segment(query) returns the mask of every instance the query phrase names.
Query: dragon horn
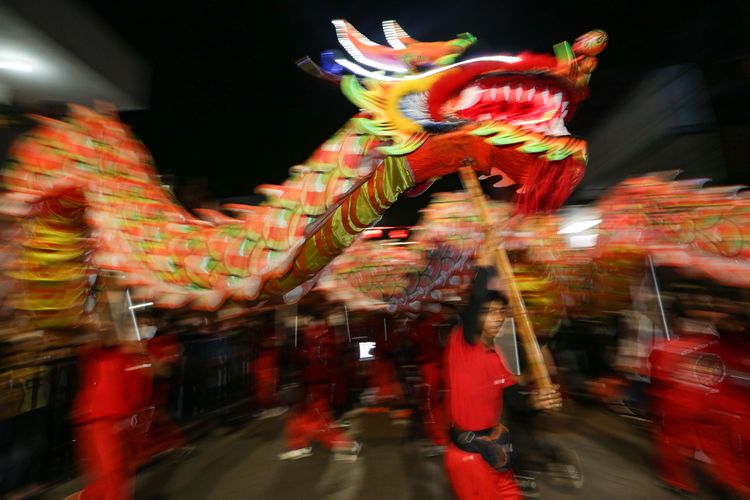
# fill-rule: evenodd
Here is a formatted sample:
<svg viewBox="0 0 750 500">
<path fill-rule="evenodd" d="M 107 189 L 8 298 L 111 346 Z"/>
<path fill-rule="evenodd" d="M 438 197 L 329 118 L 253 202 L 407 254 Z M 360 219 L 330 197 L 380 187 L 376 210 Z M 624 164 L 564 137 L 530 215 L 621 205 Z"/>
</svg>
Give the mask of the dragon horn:
<svg viewBox="0 0 750 500">
<path fill-rule="evenodd" d="M 476 41 L 475 37 L 468 33 L 459 34 L 454 40 L 433 42 L 419 42 L 409 37 L 403 29 L 394 21 L 385 21 L 383 25 L 391 47 L 377 44 L 369 40 L 345 20 L 333 20 L 338 39 L 343 48 L 360 64 L 381 70 L 398 73 L 408 73 L 420 66 L 440 66 L 453 63 L 457 57 Z"/>
<path fill-rule="evenodd" d="M 371 47 L 380 45 L 372 41 L 366 37 L 347 21 L 342 19 L 332 21 L 336 29 L 338 38 L 343 46 L 345 42 L 360 45 L 369 46 Z"/>
<path fill-rule="evenodd" d="M 382 23 L 384 33 L 389 45 L 395 49 L 402 49 L 411 44 L 419 42 L 411 37 L 395 20 L 387 20 Z"/>
<path fill-rule="evenodd" d="M 379 69 L 403 73 L 408 71 L 408 67 L 402 61 L 399 53 L 393 48 L 381 45 L 373 42 L 363 35 L 347 21 L 342 19 L 332 21 L 335 27 L 338 40 L 341 45 L 349 54 L 353 58 L 357 61 L 368 66 Z"/>
</svg>

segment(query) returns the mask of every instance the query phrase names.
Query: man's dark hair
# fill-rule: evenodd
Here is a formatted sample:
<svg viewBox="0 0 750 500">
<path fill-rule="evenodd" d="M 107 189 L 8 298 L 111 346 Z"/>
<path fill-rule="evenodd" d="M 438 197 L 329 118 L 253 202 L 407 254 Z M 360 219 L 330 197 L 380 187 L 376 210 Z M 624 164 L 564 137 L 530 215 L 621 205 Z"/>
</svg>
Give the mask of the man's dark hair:
<svg viewBox="0 0 750 500">
<path fill-rule="evenodd" d="M 489 302 L 499 302 L 506 306 L 509 304 L 508 298 L 504 293 L 493 289 L 491 289 L 486 291 L 485 297 L 481 305 L 487 304 Z"/>
</svg>

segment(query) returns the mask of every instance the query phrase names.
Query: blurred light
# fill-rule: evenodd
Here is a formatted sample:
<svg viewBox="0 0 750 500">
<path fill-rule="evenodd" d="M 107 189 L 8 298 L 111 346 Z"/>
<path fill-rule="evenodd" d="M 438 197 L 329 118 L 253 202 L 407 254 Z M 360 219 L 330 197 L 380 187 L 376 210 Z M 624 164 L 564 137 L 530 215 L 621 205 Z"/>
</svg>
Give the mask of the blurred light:
<svg viewBox="0 0 750 500">
<path fill-rule="evenodd" d="M 373 356 L 372 351 L 375 347 L 376 343 L 371 341 L 367 342 L 358 342 L 359 350 L 359 360 L 369 360 L 374 359 L 374 354 Z"/>
<path fill-rule="evenodd" d="M 153 302 L 148 302 L 144 303 L 132 305 L 128 308 L 131 310 L 139 309 L 151 306 L 155 305 L 154 304 Z"/>
<path fill-rule="evenodd" d="M 363 238 L 366 239 L 379 238 L 383 236 L 383 231 L 380 229 L 371 229 L 364 231 L 364 233 Z"/>
<path fill-rule="evenodd" d="M 402 229 L 396 229 L 398 230 L 393 230 L 389 232 L 389 238 L 394 239 L 401 239 L 406 238 L 410 235 L 409 234 L 408 230 Z"/>
<path fill-rule="evenodd" d="M 3 69 L 12 71 L 29 72 L 33 70 L 33 67 L 30 63 L 22 61 L 5 59 L 0 59 L 0 69 Z"/>
<path fill-rule="evenodd" d="M 386 242 L 380 244 L 383 246 L 392 246 L 411 245 L 419 243 L 417 242 L 395 241 L 397 242 Z"/>
<path fill-rule="evenodd" d="M 386 81 L 397 81 L 397 78 L 392 77 L 376 73 L 368 70 L 346 59 L 342 58 L 338 58 L 334 60 L 338 64 L 352 71 L 352 73 L 377 80 Z"/>
<path fill-rule="evenodd" d="M 398 78 L 370 71 L 344 58 L 337 58 L 335 62 L 356 74 L 377 80 L 384 81 L 396 81 L 413 80 L 428 77 L 441 72 L 448 71 L 454 68 L 465 65 L 478 62 L 500 62 L 510 64 L 522 61 L 522 58 L 511 56 L 499 55 L 497 56 L 481 57 L 438 68 L 421 73 L 412 75 L 408 75 Z"/>
<path fill-rule="evenodd" d="M 573 235 L 568 238 L 569 243 L 572 248 L 587 248 L 595 246 L 597 241 L 598 235 L 596 234 L 587 234 L 583 235 Z"/>
<path fill-rule="evenodd" d="M 566 226 L 559 230 L 557 234 L 564 234 L 579 233 L 596 226 L 603 221 L 600 219 L 594 219 L 592 220 L 587 220 L 574 222 Z"/>
</svg>

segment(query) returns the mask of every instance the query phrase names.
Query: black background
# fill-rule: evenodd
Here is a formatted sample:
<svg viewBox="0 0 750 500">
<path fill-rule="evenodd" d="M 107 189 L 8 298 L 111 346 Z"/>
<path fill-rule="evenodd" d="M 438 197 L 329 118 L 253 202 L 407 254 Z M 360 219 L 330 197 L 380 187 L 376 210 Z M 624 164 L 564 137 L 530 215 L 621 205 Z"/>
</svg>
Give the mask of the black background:
<svg viewBox="0 0 750 500">
<path fill-rule="evenodd" d="M 553 45 L 599 27 L 609 33 L 610 41 L 591 80 L 591 96 L 568 127 L 573 133 L 585 135 L 622 99 L 637 80 L 650 69 L 679 63 L 694 63 L 701 67 L 709 84 L 719 123 L 746 123 L 750 104 L 747 90 L 750 80 L 750 2 L 563 1 L 551 2 L 518 1 L 404 2 L 225 1 L 175 2 L 86 0 L 81 1 L 152 66 L 151 97 L 148 109 L 122 114 L 154 154 L 159 171 L 176 175 L 187 189 L 208 190 L 206 195 L 224 197 L 249 194 L 257 184 L 282 182 L 290 166 L 301 162 L 357 110 L 337 90 L 303 73 L 293 63 L 305 54 L 316 59 L 321 51 L 338 47 L 331 19 L 346 18 L 372 40 L 385 44 L 380 24 L 383 19 L 396 19 L 415 38 L 428 41 L 449 39 L 466 30 L 480 39 L 468 54 L 513 53 L 527 50 L 550 53 Z M 407 203 L 390 215 L 393 223 L 413 223 L 415 210 L 428 199 Z M 457 187 L 455 179 L 445 179 L 437 189 Z M 195 182 L 189 179 L 205 179 L 205 186 Z"/>
</svg>

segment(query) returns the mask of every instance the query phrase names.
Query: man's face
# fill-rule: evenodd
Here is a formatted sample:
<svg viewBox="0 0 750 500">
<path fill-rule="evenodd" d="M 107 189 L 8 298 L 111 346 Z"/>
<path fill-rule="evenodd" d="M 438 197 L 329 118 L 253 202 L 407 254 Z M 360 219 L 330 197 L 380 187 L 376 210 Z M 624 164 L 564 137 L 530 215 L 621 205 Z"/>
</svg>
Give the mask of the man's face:
<svg viewBox="0 0 750 500">
<path fill-rule="evenodd" d="M 500 332 L 506 317 L 506 307 L 501 301 L 493 301 L 485 304 L 480 313 L 480 324 L 482 329 L 481 338 L 486 347 L 494 347 L 494 339 Z"/>
</svg>

